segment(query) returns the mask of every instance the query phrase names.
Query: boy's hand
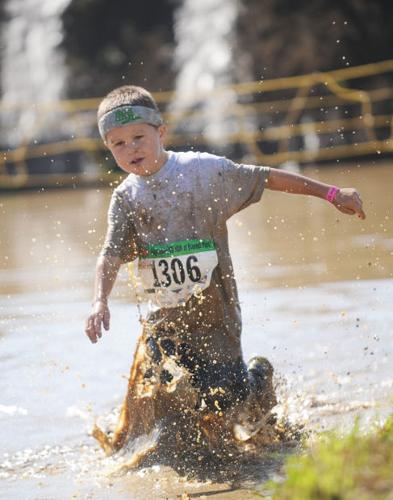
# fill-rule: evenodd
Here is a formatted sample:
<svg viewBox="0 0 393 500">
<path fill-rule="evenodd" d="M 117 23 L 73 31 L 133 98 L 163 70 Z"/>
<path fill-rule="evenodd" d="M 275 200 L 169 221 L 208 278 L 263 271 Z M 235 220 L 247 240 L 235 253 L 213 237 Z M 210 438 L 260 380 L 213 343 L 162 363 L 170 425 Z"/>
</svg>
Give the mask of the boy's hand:
<svg viewBox="0 0 393 500">
<path fill-rule="evenodd" d="M 364 220 L 366 217 L 362 207 L 362 201 L 359 194 L 356 189 L 352 188 L 341 188 L 337 193 L 332 203 L 334 204 L 337 209 L 346 214 L 352 215 L 356 213 L 359 218 Z"/>
<path fill-rule="evenodd" d="M 86 321 L 85 332 L 89 338 L 92 343 L 96 343 L 98 339 L 102 337 L 102 323 L 105 330 L 109 330 L 110 322 L 110 312 L 107 303 L 99 300 L 97 300 L 93 305 L 93 310 L 89 316 Z"/>
</svg>

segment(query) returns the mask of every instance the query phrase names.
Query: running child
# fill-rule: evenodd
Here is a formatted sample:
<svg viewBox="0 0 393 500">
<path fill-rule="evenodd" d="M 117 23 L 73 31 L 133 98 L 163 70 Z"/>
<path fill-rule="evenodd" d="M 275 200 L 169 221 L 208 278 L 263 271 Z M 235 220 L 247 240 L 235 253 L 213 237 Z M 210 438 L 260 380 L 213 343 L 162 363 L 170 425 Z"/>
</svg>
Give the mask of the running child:
<svg viewBox="0 0 393 500">
<path fill-rule="evenodd" d="M 87 319 L 85 331 L 92 343 L 96 343 L 110 326 L 109 296 L 121 265 L 135 260 L 136 278 L 143 288 L 149 304 L 149 311 L 143 321 L 143 332 L 138 342 L 126 397 L 118 425 L 112 438 L 106 437 L 97 428 L 96 435 L 108 453 L 118 450 L 131 439 L 151 430 L 157 421 L 194 410 L 213 413 L 222 417 L 233 408 L 240 407 L 252 396 L 257 397 L 264 412 L 269 412 L 276 403 L 272 382 L 273 369 L 265 358 L 255 358 L 246 365 L 242 355 L 241 336 L 241 314 L 236 284 L 228 245 L 227 220 L 236 213 L 261 199 L 264 189 L 320 197 L 343 213 L 365 218 L 359 193 L 353 188 L 339 188 L 293 173 L 263 166 L 236 164 L 227 158 L 192 151 L 184 152 L 167 151 L 164 146 L 166 129 L 155 101 L 147 90 L 134 86 L 124 86 L 111 91 L 98 106 L 98 124 L 101 137 L 118 165 L 128 176 L 113 192 L 108 214 L 108 229 L 104 245 L 97 261 L 93 307 Z"/>
</svg>

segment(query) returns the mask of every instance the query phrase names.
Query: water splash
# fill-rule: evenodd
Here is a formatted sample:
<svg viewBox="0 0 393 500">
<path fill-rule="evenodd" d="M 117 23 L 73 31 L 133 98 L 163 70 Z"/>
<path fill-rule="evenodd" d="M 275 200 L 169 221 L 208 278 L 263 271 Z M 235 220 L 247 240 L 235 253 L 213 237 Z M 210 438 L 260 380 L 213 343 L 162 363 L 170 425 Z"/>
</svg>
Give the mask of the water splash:
<svg viewBox="0 0 393 500">
<path fill-rule="evenodd" d="M 31 136 L 32 129 L 37 129 L 37 106 L 42 103 L 57 101 L 63 96 L 67 74 L 64 62 L 64 54 L 58 49 L 63 39 L 61 16 L 71 0 L 7 0 L 4 8 L 7 19 L 2 30 L 2 47 L 3 45 L 1 82 L 3 106 L 14 110 L 3 114 L 2 133 L 2 140 L 11 147 L 15 147 Z M 40 128 L 48 131 L 52 129 L 49 117 L 40 123 Z"/>
<path fill-rule="evenodd" d="M 177 42 L 177 47 L 175 51 L 175 64 L 179 71 L 176 82 L 175 96 L 172 106 L 172 111 L 181 115 L 189 109 L 198 109 L 198 118 L 190 119 L 183 123 L 182 127 L 191 132 L 202 133 L 211 144 L 222 144 L 229 133 L 236 131 L 236 121 L 230 116 L 229 112 L 237 100 L 235 92 L 230 89 L 226 89 L 211 97 L 206 98 L 206 94 L 212 92 L 216 87 L 231 84 L 234 78 L 234 70 L 233 49 L 235 42 L 235 22 L 238 16 L 239 4 L 238 0 L 201 0 L 197 2 L 190 0 L 185 0 L 175 16 L 175 35 Z"/>
</svg>

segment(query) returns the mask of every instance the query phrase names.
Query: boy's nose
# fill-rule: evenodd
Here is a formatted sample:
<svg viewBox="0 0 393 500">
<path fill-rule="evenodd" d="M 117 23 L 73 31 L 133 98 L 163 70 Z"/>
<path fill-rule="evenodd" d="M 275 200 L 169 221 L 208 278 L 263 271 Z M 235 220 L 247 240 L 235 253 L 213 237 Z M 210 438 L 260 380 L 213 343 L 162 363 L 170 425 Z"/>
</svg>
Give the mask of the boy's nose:
<svg viewBox="0 0 393 500">
<path fill-rule="evenodd" d="M 133 150 L 137 149 L 137 145 L 138 146 L 136 141 L 132 141 L 128 143 L 127 144 L 127 148 Z"/>
</svg>

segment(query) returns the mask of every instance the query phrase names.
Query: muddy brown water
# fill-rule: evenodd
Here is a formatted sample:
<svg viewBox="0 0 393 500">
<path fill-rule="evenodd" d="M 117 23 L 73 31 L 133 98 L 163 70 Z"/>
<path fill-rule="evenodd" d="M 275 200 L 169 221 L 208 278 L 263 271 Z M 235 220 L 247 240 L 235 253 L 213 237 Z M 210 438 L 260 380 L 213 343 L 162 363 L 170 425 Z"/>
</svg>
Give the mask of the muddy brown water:
<svg viewBox="0 0 393 500">
<path fill-rule="evenodd" d="M 236 480 L 203 477 L 186 481 L 164 466 L 156 466 L 122 475 L 110 475 L 121 463 L 123 457 L 105 458 L 88 432 L 96 418 L 104 425 L 114 419 L 126 389 L 128 372 L 136 339 L 140 330 L 135 300 L 124 268 L 111 299 L 112 326 L 99 344 L 92 346 L 82 332 L 91 299 L 95 259 L 104 234 L 110 189 L 86 189 L 25 192 L 0 195 L 0 497 L 10 499 L 114 498 L 179 498 L 186 492 L 193 498 L 251 498 L 254 485 L 277 472 L 280 463 L 266 456 L 257 463 L 250 464 Z M 230 223 L 230 242 L 243 310 L 243 349 L 246 360 L 254 354 L 263 354 L 271 360 L 276 370 L 281 402 L 277 410 L 309 429 L 347 428 L 358 414 L 366 428 L 374 419 L 383 419 L 392 409 L 393 381 L 393 165 L 387 162 L 366 165 L 336 165 L 305 169 L 304 174 L 343 186 L 357 186 L 363 198 L 367 215 L 366 221 L 343 215 L 321 200 L 266 191 L 261 202 L 233 217 Z"/>
</svg>

